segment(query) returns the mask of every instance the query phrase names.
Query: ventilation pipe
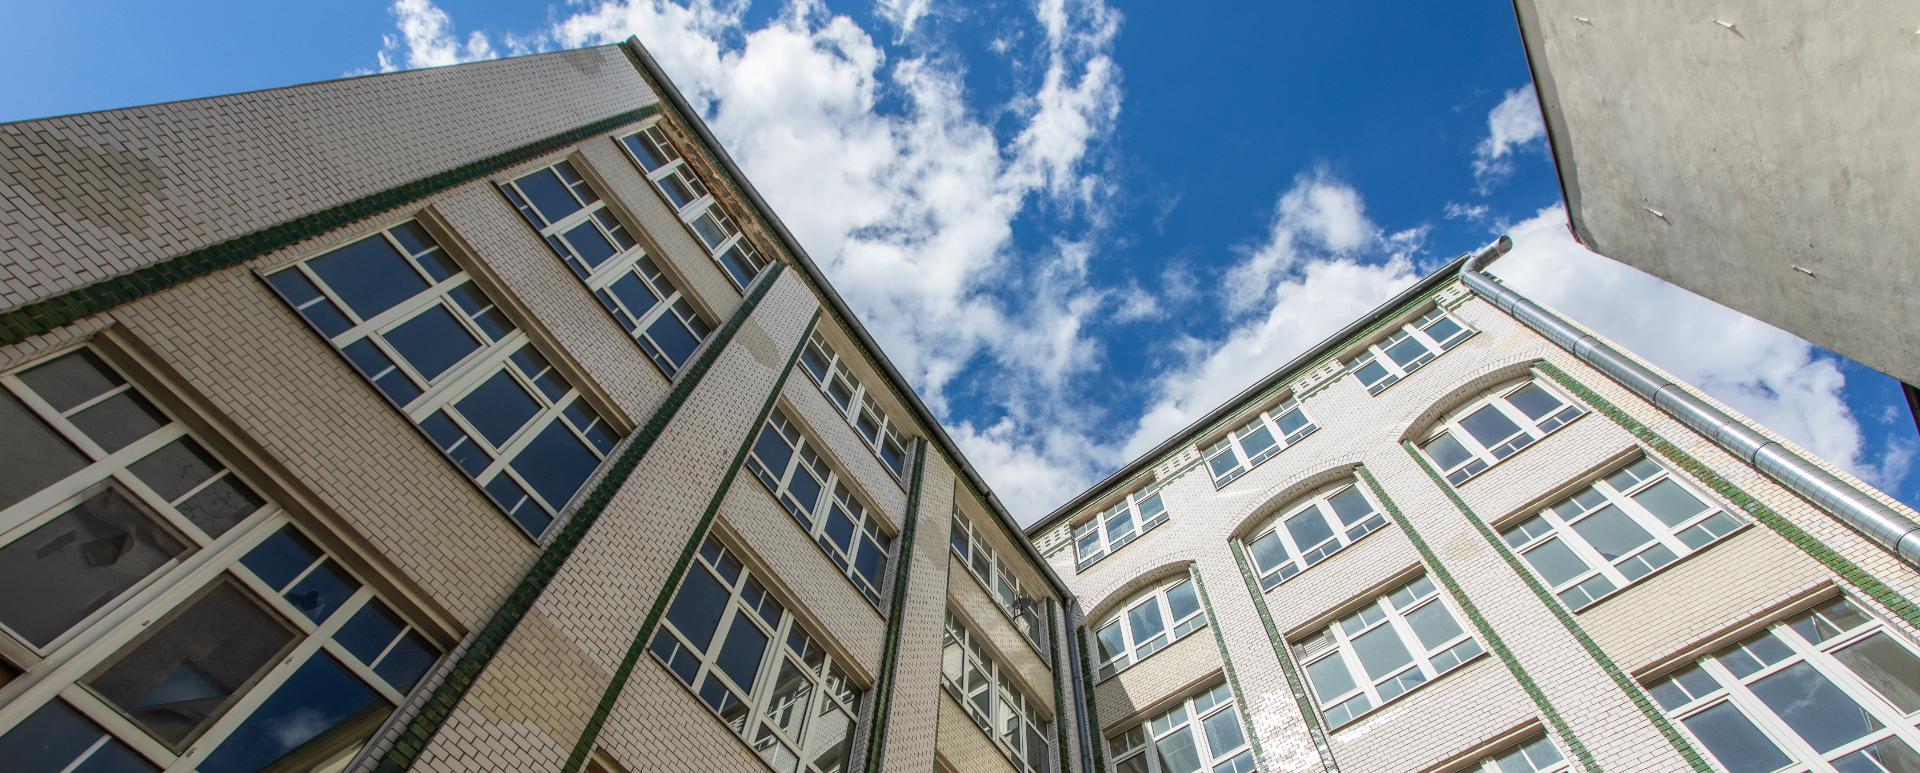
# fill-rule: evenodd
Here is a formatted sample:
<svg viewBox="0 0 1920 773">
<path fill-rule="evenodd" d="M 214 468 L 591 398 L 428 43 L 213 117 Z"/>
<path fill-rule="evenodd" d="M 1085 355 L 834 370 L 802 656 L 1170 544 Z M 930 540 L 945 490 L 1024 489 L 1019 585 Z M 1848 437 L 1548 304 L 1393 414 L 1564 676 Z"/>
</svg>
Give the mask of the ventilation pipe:
<svg viewBox="0 0 1920 773">
<path fill-rule="evenodd" d="M 1480 270 L 1512 249 L 1512 240 L 1504 235 L 1463 263 L 1459 278 L 1476 294 L 1643 398 L 1747 464 L 1861 532 L 1906 563 L 1920 568 L 1920 525 L 1854 486 L 1844 481 L 1695 396 L 1514 291 L 1499 284 Z"/>
</svg>

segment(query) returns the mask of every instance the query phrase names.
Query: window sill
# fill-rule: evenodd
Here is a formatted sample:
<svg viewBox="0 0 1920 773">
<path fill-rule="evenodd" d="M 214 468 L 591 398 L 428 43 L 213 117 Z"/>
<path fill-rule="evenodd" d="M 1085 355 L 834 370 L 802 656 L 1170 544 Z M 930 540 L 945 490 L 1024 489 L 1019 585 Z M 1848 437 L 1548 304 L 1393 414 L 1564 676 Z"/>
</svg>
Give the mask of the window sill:
<svg viewBox="0 0 1920 773">
<path fill-rule="evenodd" d="M 1138 535 L 1119 548 L 1113 549 L 1102 555 L 1084 563 L 1077 564 L 1076 574 L 1083 572 L 1132 545 L 1139 543 L 1150 533 L 1156 529 L 1170 523 L 1171 515 L 1147 527 Z"/>
<path fill-rule="evenodd" d="M 1208 629 L 1210 625 L 1210 621 L 1198 626 L 1179 637 L 1172 640 L 1166 645 L 1144 657 L 1116 670 L 1113 674 L 1103 677 L 1096 678 L 1095 685 L 1103 684 L 1115 678 L 1129 670 L 1151 660 L 1154 656 L 1169 650 L 1182 641 L 1199 632 Z"/>
<path fill-rule="evenodd" d="M 893 589 L 889 588 L 888 593 L 877 600 L 871 598 L 855 584 L 853 580 L 815 539 L 791 512 L 786 509 L 758 476 L 749 474 L 755 482 L 754 488 L 766 494 L 777 512 L 788 515 L 786 521 L 801 531 L 801 539 L 811 545 L 832 570 L 856 596 L 867 602 L 881 620 L 887 620 L 887 613 L 882 603 L 890 598 Z M 895 556 L 888 555 L 888 567 L 892 567 Z"/>
<path fill-rule="evenodd" d="M 1457 490 L 1474 481 L 1486 477 L 1489 472 L 1499 467 L 1503 464 L 1522 455 L 1527 449 L 1536 447 L 1550 438 L 1594 413 L 1590 408 L 1583 408 L 1581 413 L 1560 426 L 1542 435 L 1525 447 L 1518 450 L 1504 458 L 1494 462 L 1479 472 L 1457 484 L 1448 484 Z M 1442 480 L 1446 475 L 1441 474 Z"/>
<path fill-rule="evenodd" d="M 1394 523 L 1390 518 L 1388 523 L 1374 529 L 1335 551 L 1319 561 L 1282 580 L 1271 587 L 1263 587 L 1262 594 L 1273 592 L 1289 582 L 1295 581 L 1317 567 L 1323 566 L 1346 551 L 1363 542 L 1374 535 L 1387 531 L 1387 526 Z M 1256 574 L 1256 582 L 1260 579 Z"/>
<path fill-rule="evenodd" d="M 965 558 L 961 556 L 949 544 L 949 556 L 962 566 L 964 574 L 973 580 L 994 608 L 999 611 L 1008 624 L 1030 648 L 1043 664 L 1047 664 L 1051 672 L 1050 660 L 1039 652 L 1039 644 L 1019 628 L 1018 622 L 1008 610 L 998 602 L 998 598 L 984 580 L 977 575 L 966 562 Z M 1041 624 L 1050 624 L 1042 619 Z"/>
<path fill-rule="evenodd" d="M 1278 458 L 1290 450 L 1314 436 L 1320 433 L 1321 429 L 1317 424 L 1306 433 L 1260 461 L 1249 466 L 1238 474 L 1224 480 L 1215 480 L 1213 484 L 1216 491 L 1220 491 L 1229 485 L 1250 475 L 1254 470 L 1268 462 Z"/>
<path fill-rule="evenodd" d="M 1631 590 L 1640 587 L 1645 583 L 1721 545 L 1752 528 L 1753 524 L 1749 521 L 1743 521 L 1728 533 L 1644 576 L 1612 591 L 1577 609 L 1568 607 L 1573 614 L 1579 615 L 1596 609 L 1606 602 L 1618 597 Z M 1558 601 L 1559 591 L 1550 591 Z"/>
<path fill-rule="evenodd" d="M 871 444 L 867 442 L 864 436 L 820 382 L 804 364 L 795 364 L 804 373 L 831 409 L 852 431 L 857 442 L 872 455 L 883 471 L 887 473 L 886 477 L 906 493 L 907 487 L 901 478 L 911 466 L 913 460 L 909 458 L 902 463 L 903 470 L 897 473 L 881 458 L 877 449 Z"/>
<path fill-rule="evenodd" d="M 1456 666 L 1419 685 L 1360 714 L 1339 727 L 1330 730 L 1329 734 L 1337 734 L 1359 727 L 1367 718 L 1377 715 L 1383 710 L 1419 693 L 1429 686 L 1439 683 L 1447 677 L 1458 673 L 1473 664 L 1490 656 L 1483 646 L 1480 653 L 1467 659 Z M 1321 719 L 1324 721 L 1324 712 Z"/>
<path fill-rule="evenodd" d="M 989 745 L 1004 756 L 1012 770 L 1018 772 L 1030 770 L 1028 766 L 1014 757 L 1010 751 L 999 742 L 989 725 L 985 725 L 974 715 L 965 697 L 943 673 L 940 683 L 942 691 L 959 706 L 968 723 L 979 729 Z M 1050 742 L 1049 754 L 1054 746 Z"/>
</svg>

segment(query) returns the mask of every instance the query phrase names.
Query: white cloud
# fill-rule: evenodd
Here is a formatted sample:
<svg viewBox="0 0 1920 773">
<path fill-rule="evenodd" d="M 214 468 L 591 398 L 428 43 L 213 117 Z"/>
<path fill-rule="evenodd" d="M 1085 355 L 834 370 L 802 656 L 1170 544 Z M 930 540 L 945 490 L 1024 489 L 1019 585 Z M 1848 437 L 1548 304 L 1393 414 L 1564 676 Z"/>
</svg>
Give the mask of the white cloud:
<svg viewBox="0 0 1920 773">
<path fill-rule="evenodd" d="M 1530 85 L 1508 91 L 1504 99 L 1490 111 L 1488 118 L 1489 135 L 1477 146 L 1473 166 L 1477 192 L 1484 195 L 1503 182 L 1513 173 L 1512 155 L 1530 147 L 1544 147 L 1546 132 L 1534 89 Z"/>
<path fill-rule="evenodd" d="M 429 0 L 397 0 L 390 10 L 395 15 L 401 38 L 382 36 L 386 47 L 377 54 L 380 72 L 448 65 L 494 58 L 496 54 L 485 35 L 478 31 L 472 32 L 463 47 L 456 37 L 451 17 Z M 398 58 L 404 50 L 404 66 Z"/>
<path fill-rule="evenodd" d="M 1443 216 L 1446 220 L 1465 218 L 1469 222 L 1480 222 L 1488 217 L 1491 208 L 1487 205 L 1464 205 L 1454 202 L 1448 202 L 1445 207 Z"/>
</svg>

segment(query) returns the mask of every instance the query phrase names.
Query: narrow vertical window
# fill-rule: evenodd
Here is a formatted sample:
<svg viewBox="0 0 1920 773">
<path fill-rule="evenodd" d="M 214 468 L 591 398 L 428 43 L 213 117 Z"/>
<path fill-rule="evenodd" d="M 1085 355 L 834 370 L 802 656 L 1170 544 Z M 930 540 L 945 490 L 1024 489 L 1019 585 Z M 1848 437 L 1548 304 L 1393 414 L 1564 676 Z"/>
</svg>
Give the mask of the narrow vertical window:
<svg viewBox="0 0 1920 773">
<path fill-rule="evenodd" d="M 1246 547 L 1264 589 L 1271 589 L 1308 567 L 1320 562 L 1362 537 L 1386 525 L 1387 517 L 1356 482 L 1351 480 L 1327 487 L 1280 510 L 1277 516 L 1255 530 L 1254 537 L 1246 542 Z"/>
</svg>

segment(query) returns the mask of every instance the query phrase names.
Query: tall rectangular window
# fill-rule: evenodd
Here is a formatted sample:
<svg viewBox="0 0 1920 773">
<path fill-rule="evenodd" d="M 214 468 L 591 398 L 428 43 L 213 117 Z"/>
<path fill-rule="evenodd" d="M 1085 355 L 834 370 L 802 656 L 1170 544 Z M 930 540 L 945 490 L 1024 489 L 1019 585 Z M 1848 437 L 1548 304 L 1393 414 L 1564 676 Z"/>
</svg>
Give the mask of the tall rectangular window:
<svg viewBox="0 0 1920 773">
<path fill-rule="evenodd" d="M 1104 511 L 1073 527 L 1079 569 L 1083 569 L 1100 559 L 1167 521 L 1169 516 L 1159 492 L 1159 483 L 1155 482 L 1128 495 Z"/>
<path fill-rule="evenodd" d="M 1199 693 L 1146 722 L 1110 740 L 1118 773 L 1255 773 L 1256 763 L 1229 685 L 1224 682 Z"/>
<path fill-rule="evenodd" d="M 808 374 L 841 414 L 857 431 L 862 439 L 894 475 L 904 477 L 908 471 L 910 441 L 900 430 L 899 426 L 879 405 L 862 382 L 855 377 L 845 361 L 817 328 L 811 334 L 802 354 L 801 363 Z"/>
<path fill-rule="evenodd" d="M 1348 362 L 1348 368 L 1371 394 L 1377 394 L 1470 337 L 1475 332 L 1442 310 L 1435 308 L 1413 321 L 1401 326 L 1385 338 L 1372 344 Z"/>
<path fill-rule="evenodd" d="M 1015 627 L 1038 647 L 1043 646 L 1046 627 L 1039 610 L 1039 605 L 1026 591 L 1022 583 L 1005 562 L 991 547 L 982 531 L 959 509 L 959 503 L 954 501 L 950 526 L 950 546 L 962 564 L 976 577 L 989 594 L 1014 623 Z"/>
<path fill-rule="evenodd" d="M 1424 576 L 1374 599 L 1336 623 L 1293 645 L 1329 727 L 1335 729 L 1419 686 L 1441 676 L 1483 652 L 1481 646 L 1460 625 L 1454 613 L 1444 604 L 1431 580 Z"/>
<path fill-rule="evenodd" d="M 1052 720 L 1040 703 L 1028 697 L 1013 681 L 1009 669 L 995 660 L 979 635 L 972 631 L 948 610 L 944 642 L 942 684 L 1018 770 L 1035 773 L 1047 770 L 1047 753 L 1050 748 L 1047 731 Z"/>
<path fill-rule="evenodd" d="M 1271 520 L 1256 529 L 1246 546 L 1263 588 L 1269 590 L 1303 570 L 1323 560 L 1387 523 L 1386 515 L 1355 482 L 1347 481 L 1327 487 L 1284 508 Z"/>
<path fill-rule="evenodd" d="M 881 516 L 867 505 L 848 487 L 847 482 L 780 408 L 774 408 L 752 446 L 745 465 L 841 570 L 869 600 L 878 605 L 886 586 L 884 575 L 893 541 Z"/>
<path fill-rule="evenodd" d="M 1448 482 L 1457 486 L 1584 414 L 1586 410 L 1536 378 L 1528 380 L 1496 389 L 1456 410 L 1436 427 L 1421 447 Z"/>
<path fill-rule="evenodd" d="M 407 222 L 269 275 L 270 284 L 529 534 L 538 537 L 621 437 L 416 220 Z"/>
<path fill-rule="evenodd" d="M 1217 488 L 1230 482 L 1254 467 L 1308 436 L 1317 429 L 1296 400 L 1291 396 L 1277 405 L 1259 413 L 1205 448 L 1202 454 Z"/>
<path fill-rule="evenodd" d="M 641 167 L 663 197 L 700 239 L 726 274 L 742 292 L 768 263 L 744 237 L 667 135 L 659 122 L 620 138 L 620 144 Z"/>
</svg>

